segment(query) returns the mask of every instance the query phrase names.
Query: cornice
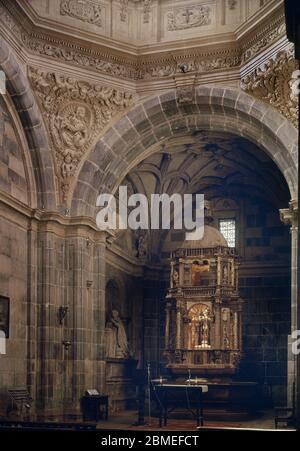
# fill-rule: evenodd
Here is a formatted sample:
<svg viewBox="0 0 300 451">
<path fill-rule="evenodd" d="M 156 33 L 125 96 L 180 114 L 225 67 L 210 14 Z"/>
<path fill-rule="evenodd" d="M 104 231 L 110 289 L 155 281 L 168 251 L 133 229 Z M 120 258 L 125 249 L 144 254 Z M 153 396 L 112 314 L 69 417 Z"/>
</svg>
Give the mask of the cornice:
<svg viewBox="0 0 300 451">
<path fill-rule="evenodd" d="M 107 263 L 116 268 L 124 272 L 129 274 L 133 274 L 137 277 L 142 277 L 144 272 L 144 268 L 145 264 L 138 262 L 136 258 L 130 256 L 124 252 L 121 248 L 117 247 L 113 244 L 107 247 L 107 251 L 106 255 L 107 259 Z"/>
<path fill-rule="evenodd" d="M 246 63 L 252 58 L 256 56 L 258 52 L 265 50 L 272 45 L 278 40 L 285 35 L 286 30 L 285 25 L 285 17 L 284 12 L 281 8 L 277 8 L 275 12 L 271 16 L 266 19 L 264 19 L 262 23 L 255 28 L 255 30 L 250 30 L 242 36 L 239 40 L 241 50 L 242 58 L 242 64 Z"/>
<path fill-rule="evenodd" d="M 248 24 L 249 29 L 245 26 L 236 33 L 226 33 L 215 37 L 192 39 L 170 44 L 162 43 L 151 46 L 131 46 L 127 48 L 120 46 L 116 47 L 116 41 L 109 40 L 89 43 L 84 39 L 76 38 L 76 42 L 69 35 L 42 29 L 37 25 L 38 21 L 36 17 L 32 20 L 25 14 L 24 10 L 18 4 L 5 0 L 0 0 L 0 10 L 5 11 L 7 16 L 3 28 L 9 28 L 16 43 L 16 47 L 20 53 L 20 48 L 27 53 L 29 64 L 31 58 L 44 58 L 46 62 L 52 61 L 56 64 L 79 68 L 99 75 L 136 83 L 143 81 L 165 80 L 180 72 L 179 64 L 186 61 L 189 65 L 189 71 L 197 73 L 208 73 L 216 70 L 238 68 L 262 50 L 271 45 L 284 34 L 284 19 L 282 2 L 268 9 L 266 5 L 262 19 L 258 16 L 256 25 Z M 271 17 L 267 15 L 271 10 Z"/>
<path fill-rule="evenodd" d="M 66 236 L 75 235 L 80 231 L 82 236 L 88 236 L 92 235 L 96 241 L 101 241 L 106 242 L 106 240 L 113 236 L 112 232 L 99 230 L 94 219 L 90 217 L 82 216 L 71 217 L 66 214 L 65 215 L 58 212 L 45 211 L 38 209 L 34 209 L 24 204 L 7 193 L 0 191 L 0 204 L 2 207 L 0 211 L 7 219 L 11 220 L 9 213 L 8 215 L 9 210 L 15 219 L 14 222 L 19 225 L 25 221 L 29 230 L 32 229 L 38 231 L 51 231 L 60 235 Z"/>
</svg>

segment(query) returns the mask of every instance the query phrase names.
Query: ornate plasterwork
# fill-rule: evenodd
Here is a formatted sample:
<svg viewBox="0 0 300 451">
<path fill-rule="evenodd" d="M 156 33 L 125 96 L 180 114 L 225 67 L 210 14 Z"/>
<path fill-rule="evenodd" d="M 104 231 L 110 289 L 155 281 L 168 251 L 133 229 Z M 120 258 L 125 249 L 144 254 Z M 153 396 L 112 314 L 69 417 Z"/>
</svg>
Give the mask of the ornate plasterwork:
<svg viewBox="0 0 300 451">
<path fill-rule="evenodd" d="M 143 72 L 141 72 L 140 77 L 144 79 L 159 78 L 173 76 L 177 73 L 182 72 L 181 66 L 184 61 L 185 67 L 186 67 L 185 72 L 194 72 L 199 74 L 211 72 L 218 69 L 224 69 L 234 67 L 238 67 L 240 64 L 240 56 L 237 54 L 233 54 L 228 56 L 223 56 L 212 58 L 206 58 L 200 55 L 195 56 L 194 59 L 186 60 L 187 59 L 180 60 L 180 64 L 173 60 L 168 64 L 163 65 L 159 64 L 154 65 L 149 67 L 145 66 Z"/>
<path fill-rule="evenodd" d="M 242 53 L 242 62 L 245 63 L 261 51 L 277 40 L 281 37 L 285 35 L 286 29 L 285 22 L 285 18 L 284 13 L 280 15 L 275 17 L 275 19 L 270 22 L 260 30 L 256 30 L 254 37 L 251 39 L 248 38 L 242 45 L 243 52 Z"/>
<path fill-rule="evenodd" d="M 120 0 L 120 19 L 122 22 L 126 22 L 127 21 L 128 11 L 128 0 Z"/>
<path fill-rule="evenodd" d="M 171 59 L 169 52 L 150 57 L 141 55 L 137 57 L 119 52 L 108 52 L 105 48 L 92 49 L 71 41 L 67 38 L 63 39 L 53 35 L 34 31 L 27 31 L 25 25 L 17 23 L 14 15 L 10 11 L 12 4 L 5 3 L 6 7 L 0 6 L 0 19 L 3 29 L 8 29 L 20 42 L 23 48 L 36 55 L 45 56 L 48 60 L 53 59 L 60 62 L 94 70 L 101 73 L 119 78 L 131 80 L 147 80 L 171 77 L 180 71 L 179 65 L 184 62 L 188 67 L 188 72 L 202 73 L 211 72 L 215 70 L 239 67 L 241 63 L 245 62 L 257 53 L 262 50 L 284 34 L 285 26 L 283 13 L 275 15 L 273 19 L 259 29 L 252 38 L 245 38 L 236 46 L 207 50 L 196 49 L 174 52 Z M 136 0 L 135 3 L 142 4 L 144 8 L 149 8 L 151 13 L 150 0 Z"/>
<path fill-rule="evenodd" d="M 83 50 L 65 47 L 62 43 L 57 43 L 55 42 L 51 43 L 31 37 L 27 35 L 23 35 L 23 42 L 30 51 L 37 54 L 53 58 L 60 61 L 73 64 L 78 66 L 91 68 L 100 72 L 118 77 L 130 79 L 138 79 L 138 73 L 137 68 L 132 65 L 114 61 L 97 54 L 92 54 Z"/>
<path fill-rule="evenodd" d="M 152 0 L 143 0 L 143 23 L 149 23 L 150 19 L 151 8 Z"/>
<path fill-rule="evenodd" d="M 83 0 L 61 0 L 60 5 L 60 14 L 69 16 L 91 24 L 97 25 L 97 26 L 101 27 L 102 25 L 101 6 L 99 4 L 89 0 L 81 1 Z"/>
<path fill-rule="evenodd" d="M 182 85 L 177 87 L 176 91 L 176 95 L 178 104 L 190 104 L 195 103 L 195 87 L 194 85 L 182 86 Z"/>
<path fill-rule="evenodd" d="M 292 75 L 298 68 L 292 50 L 286 50 L 278 53 L 274 59 L 270 59 L 263 67 L 259 67 L 250 74 L 244 77 L 241 81 L 241 88 L 248 93 L 256 97 L 269 103 L 277 109 L 296 127 L 298 126 L 298 100 L 297 95 L 292 88 L 295 79 Z"/>
<path fill-rule="evenodd" d="M 85 81 L 79 81 L 69 77 L 39 70 L 34 68 L 29 68 L 29 76 L 33 89 L 38 97 L 45 116 L 54 152 L 58 177 L 62 194 L 63 200 L 66 201 L 71 182 L 83 157 L 91 148 L 101 131 L 114 115 L 132 105 L 134 101 L 133 94 L 105 86 L 91 84 Z"/>
<path fill-rule="evenodd" d="M 211 10 L 208 6 L 198 5 L 191 5 L 188 7 L 179 7 L 168 11 L 167 16 L 168 23 L 167 26 L 168 31 L 175 31 L 187 29 L 207 25 L 211 23 Z"/>
<path fill-rule="evenodd" d="M 228 0 L 228 6 L 230 10 L 234 10 L 235 9 L 237 4 L 237 0 Z"/>
<path fill-rule="evenodd" d="M 152 0 L 132 0 L 133 2 L 137 4 L 141 3 L 143 8 L 143 23 L 149 23 L 150 19 L 151 11 Z"/>
</svg>

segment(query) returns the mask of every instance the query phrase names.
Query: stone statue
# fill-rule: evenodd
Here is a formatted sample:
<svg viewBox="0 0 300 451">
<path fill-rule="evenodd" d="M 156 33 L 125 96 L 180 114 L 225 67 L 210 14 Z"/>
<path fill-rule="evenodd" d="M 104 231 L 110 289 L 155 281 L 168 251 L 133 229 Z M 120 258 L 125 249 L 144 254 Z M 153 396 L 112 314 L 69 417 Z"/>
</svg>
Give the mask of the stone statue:
<svg viewBox="0 0 300 451">
<path fill-rule="evenodd" d="M 223 271 L 223 282 L 224 284 L 228 284 L 228 270 L 227 266 L 224 266 Z"/>
<path fill-rule="evenodd" d="M 107 323 L 106 328 L 106 357 L 117 358 L 129 358 L 129 350 L 127 337 L 124 325 L 119 315 L 119 312 L 115 309 L 113 309 L 110 317 Z"/>
<path fill-rule="evenodd" d="M 148 251 L 148 244 L 147 237 L 146 233 L 139 232 L 136 242 L 136 256 L 141 259 L 145 259 L 147 257 Z"/>
<path fill-rule="evenodd" d="M 205 308 L 199 316 L 200 330 L 200 346 L 203 347 L 209 347 L 210 329 L 210 323 L 212 322 L 213 318 L 209 309 Z"/>
</svg>

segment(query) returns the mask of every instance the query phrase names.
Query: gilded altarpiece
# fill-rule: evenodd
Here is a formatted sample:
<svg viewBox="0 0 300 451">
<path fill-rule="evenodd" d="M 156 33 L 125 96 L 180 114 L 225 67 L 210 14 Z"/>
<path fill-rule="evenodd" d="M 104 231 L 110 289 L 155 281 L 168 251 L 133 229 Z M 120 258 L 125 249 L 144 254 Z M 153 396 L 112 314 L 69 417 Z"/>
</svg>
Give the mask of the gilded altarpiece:
<svg viewBox="0 0 300 451">
<path fill-rule="evenodd" d="M 171 265 L 170 286 L 165 300 L 166 310 L 165 335 L 165 355 L 167 362 L 167 367 L 172 373 L 185 375 L 189 372 L 198 376 L 221 375 L 232 375 L 237 372 L 242 350 L 242 322 L 241 315 L 243 302 L 238 293 L 238 256 L 235 249 L 227 246 L 215 246 L 205 248 L 197 247 L 197 242 L 187 242 L 180 248 L 171 254 Z"/>
</svg>

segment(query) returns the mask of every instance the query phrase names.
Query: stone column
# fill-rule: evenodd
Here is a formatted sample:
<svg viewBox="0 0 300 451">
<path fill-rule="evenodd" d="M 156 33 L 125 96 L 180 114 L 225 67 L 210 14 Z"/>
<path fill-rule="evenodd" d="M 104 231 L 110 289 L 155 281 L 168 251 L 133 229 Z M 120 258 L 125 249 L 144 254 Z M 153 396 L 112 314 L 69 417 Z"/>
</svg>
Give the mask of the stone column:
<svg viewBox="0 0 300 451">
<path fill-rule="evenodd" d="M 176 349 L 180 349 L 181 347 L 181 308 L 182 307 L 178 306 L 176 312 Z"/>
<path fill-rule="evenodd" d="M 221 349 L 221 308 L 220 304 L 216 304 L 215 309 L 215 341 L 214 339 L 215 346 L 217 349 Z"/>
<path fill-rule="evenodd" d="M 43 223 L 38 234 L 38 272 L 37 315 L 39 319 L 37 339 L 37 358 L 38 362 L 37 375 L 37 405 L 46 412 L 54 411 L 58 414 L 80 412 L 80 399 L 87 387 L 96 388 L 103 393 L 105 368 L 103 351 L 104 347 L 103 336 L 105 324 L 105 253 L 106 241 L 105 234 L 82 222 L 67 224 L 63 224 L 56 217 L 55 220 Z M 67 312 L 62 320 L 59 316 L 60 308 L 67 308 Z"/>
<path fill-rule="evenodd" d="M 222 282 L 222 277 L 221 258 L 219 255 L 217 258 L 217 286 L 220 286 Z"/>
<path fill-rule="evenodd" d="M 233 346 L 235 350 L 238 349 L 238 313 L 236 312 L 234 312 L 234 334 L 233 339 L 234 341 Z"/>
<path fill-rule="evenodd" d="M 288 406 L 292 408 L 293 402 L 293 393 L 295 389 L 295 397 L 299 402 L 300 392 L 300 384 L 298 380 L 300 376 L 300 355 L 297 356 L 292 353 L 292 344 L 294 340 L 291 335 L 295 331 L 300 329 L 298 298 L 298 285 L 297 281 L 298 277 L 298 201 L 291 201 L 289 208 L 280 210 L 281 219 L 285 224 L 290 226 L 291 234 L 291 333 L 288 337 L 288 377 L 287 398 Z M 300 407 L 298 402 L 296 406 L 298 413 Z"/>
<path fill-rule="evenodd" d="M 235 285 L 235 263 L 233 259 L 231 261 L 231 284 L 233 288 Z"/>
<path fill-rule="evenodd" d="M 180 286 L 183 286 L 184 282 L 184 259 L 180 258 L 179 261 L 179 269 L 178 267 L 179 275 L 179 281 L 178 285 Z"/>
<path fill-rule="evenodd" d="M 94 364 L 94 382 L 93 386 L 97 388 L 103 394 L 105 390 L 105 345 L 104 341 L 105 327 L 105 298 L 106 276 L 106 244 L 107 236 L 106 232 L 102 232 L 98 231 L 95 237 L 95 242 L 93 251 L 94 267 L 93 298 L 93 310 L 94 314 L 93 319 L 93 331 L 92 352 Z"/>
</svg>

